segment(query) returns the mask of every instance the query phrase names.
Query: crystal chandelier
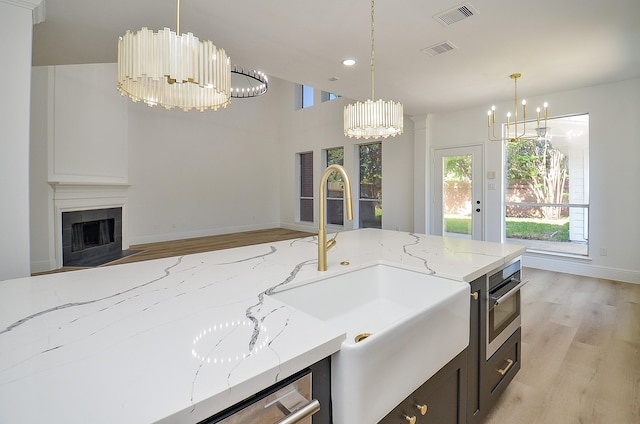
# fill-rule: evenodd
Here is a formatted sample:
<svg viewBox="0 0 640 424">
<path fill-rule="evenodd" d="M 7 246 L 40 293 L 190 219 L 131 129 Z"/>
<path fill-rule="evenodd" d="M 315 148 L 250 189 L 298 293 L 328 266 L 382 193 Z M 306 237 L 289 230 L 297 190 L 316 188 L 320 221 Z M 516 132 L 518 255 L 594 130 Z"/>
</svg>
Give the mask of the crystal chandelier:
<svg viewBox="0 0 640 424">
<path fill-rule="evenodd" d="M 191 33 L 180 35 L 180 0 L 177 0 L 177 18 L 176 33 L 166 28 L 155 33 L 145 27 L 135 33 L 128 31 L 118 39 L 118 89 L 122 95 L 128 96 L 135 102 L 142 100 L 149 106 L 160 105 L 169 110 L 176 107 L 186 111 L 192 109 L 203 110 L 225 108 L 230 103 L 231 63 L 224 49 L 218 48 L 209 40 L 201 41 Z"/>
<path fill-rule="evenodd" d="M 344 111 L 344 134 L 349 137 L 358 139 L 385 138 L 402 134 L 403 130 L 403 107 L 401 103 L 392 101 L 375 100 L 374 81 L 375 66 L 374 43 L 374 0 L 371 3 L 371 98 L 365 102 L 358 102 L 345 106 Z"/>
<path fill-rule="evenodd" d="M 514 108 L 515 110 L 513 136 L 511 133 L 511 112 L 507 112 L 507 123 L 505 128 L 503 128 L 503 136 L 498 138 L 495 134 L 496 121 L 495 108 L 493 104 L 488 112 L 488 139 L 491 141 L 498 141 L 507 140 L 511 142 L 516 142 L 530 140 L 537 140 L 541 138 L 545 138 L 547 134 L 548 103 L 544 102 L 543 109 L 544 125 L 540 126 L 541 116 L 541 109 L 537 107 L 537 126 L 535 129 L 536 135 L 526 135 L 526 100 L 523 99 L 521 103 L 522 107 L 522 132 L 518 131 L 518 106 L 517 79 L 521 77 L 520 73 L 510 74 L 510 78 L 514 80 L 515 93 Z"/>
</svg>

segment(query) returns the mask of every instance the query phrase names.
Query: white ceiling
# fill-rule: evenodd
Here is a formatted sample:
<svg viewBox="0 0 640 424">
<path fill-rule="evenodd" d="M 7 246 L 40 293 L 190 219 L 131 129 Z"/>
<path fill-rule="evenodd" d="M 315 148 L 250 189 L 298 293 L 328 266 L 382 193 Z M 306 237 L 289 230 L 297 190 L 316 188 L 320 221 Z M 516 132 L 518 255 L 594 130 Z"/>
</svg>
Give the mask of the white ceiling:
<svg viewBox="0 0 640 424">
<path fill-rule="evenodd" d="M 476 15 L 448 26 L 439 23 L 432 16 L 464 4 L 458 0 L 377 0 L 375 6 L 375 97 L 403 102 L 406 114 L 417 115 L 453 110 L 513 99 L 513 82 L 507 77 L 516 71 L 523 74 L 517 85 L 521 98 L 633 78 L 640 75 L 640 0 L 470 0 L 466 2 L 477 11 Z M 234 64 L 264 71 L 267 75 L 312 86 L 358 100 L 365 100 L 371 96 L 370 58 L 370 0 L 228 0 L 181 0 L 181 32 L 190 32 L 225 49 Z M 176 0 L 44 0 L 45 4 L 45 21 L 34 26 L 33 45 L 33 65 L 44 65 L 116 62 L 118 36 L 145 26 L 153 30 L 176 27 Z M 455 50 L 433 57 L 420 50 L 444 41 L 455 44 Z M 348 69 L 340 63 L 346 57 L 356 58 L 358 64 Z"/>
</svg>

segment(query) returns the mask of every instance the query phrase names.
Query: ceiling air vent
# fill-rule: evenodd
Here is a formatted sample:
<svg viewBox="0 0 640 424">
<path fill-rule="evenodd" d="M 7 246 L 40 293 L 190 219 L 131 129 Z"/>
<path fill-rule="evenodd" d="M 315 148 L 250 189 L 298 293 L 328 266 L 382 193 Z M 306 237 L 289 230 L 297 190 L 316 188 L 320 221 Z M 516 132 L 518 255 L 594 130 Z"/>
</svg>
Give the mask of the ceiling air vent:
<svg viewBox="0 0 640 424">
<path fill-rule="evenodd" d="M 465 3 L 446 11 L 438 14 L 434 16 L 434 19 L 446 26 L 448 26 L 460 21 L 478 14 L 478 13 L 469 3 Z"/>
<path fill-rule="evenodd" d="M 430 56 L 434 56 L 448 52 L 456 49 L 456 46 L 452 43 L 448 41 L 445 41 L 434 45 L 420 50 Z"/>
</svg>

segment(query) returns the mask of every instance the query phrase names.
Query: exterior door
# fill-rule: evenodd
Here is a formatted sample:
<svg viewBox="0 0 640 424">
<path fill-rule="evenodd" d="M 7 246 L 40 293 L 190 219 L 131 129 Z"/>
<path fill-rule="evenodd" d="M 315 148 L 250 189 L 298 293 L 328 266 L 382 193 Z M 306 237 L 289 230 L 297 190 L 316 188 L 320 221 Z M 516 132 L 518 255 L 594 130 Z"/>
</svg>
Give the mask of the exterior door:
<svg viewBox="0 0 640 424">
<path fill-rule="evenodd" d="M 484 209 L 482 188 L 483 184 L 483 150 L 481 145 L 465 147 L 435 149 L 433 156 L 433 183 L 432 234 L 466 238 L 477 240 L 483 240 L 483 213 Z"/>
</svg>

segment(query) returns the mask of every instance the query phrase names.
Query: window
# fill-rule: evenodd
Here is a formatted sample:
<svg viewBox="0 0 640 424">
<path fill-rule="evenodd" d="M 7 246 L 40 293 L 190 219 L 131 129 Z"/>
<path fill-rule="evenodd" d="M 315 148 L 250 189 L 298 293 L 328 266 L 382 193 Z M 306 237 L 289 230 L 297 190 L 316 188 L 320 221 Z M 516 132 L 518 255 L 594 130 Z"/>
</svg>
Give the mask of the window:
<svg viewBox="0 0 640 424">
<path fill-rule="evenodd" d="M 325 102 L 337 99 L 338 98 L 340 98 L 340 96 L 334 93 L 322 91 L 321 94 L 321 102 Z"/>
<path fill-rule="evenodd" d="M 382 143 L 378 143 L 359 145 L 359 197 L 359 228 L 382 228 Z"/>
<path fill-rule="evenodd" d="M 537 140 L 509 143 L 505 146 L 507 162 L 506 172 L 505 217 L 506 238 L 508 242 L 523 244 L 530 250 L 567 254 L 588 255 L 589 167 L 589 115 L 573 116 L 548 119 L 546 131 Z"/>
<path fill-rule="evenodd" d="M 339 173 L 335 172 L 328 176 L 327 187 L 327 224 L 344 225 L 344 185 L 342 177 Z M 327 167 L 334 164 L 340 165 L 344 164 L 344 147 L 338 147 L 325 150 L 326 157 L 325 158 Z"/>
<path fill-rule="evenodd" d="M 314 188 L 313 181 L 313 153 L 310 152 L 298 154 L 299 160 L 300 191 L 299 206 L 299 221 L 313 222 L 314 218 L 313 193 Z"/>
<path fill-rule="evenodd" d="M 310 107 L 314 105 L 314 89 L 313 87 L 301 84 L 295 84 L 295 110 L 298 110 Z"/>
<path fill-rule="evenodd" d="M 314 88 L 310 86 L 303 85 L 302 88 L 302 107 L 305 108 L 313 106 L 314 102 Z"/>
</svg>

